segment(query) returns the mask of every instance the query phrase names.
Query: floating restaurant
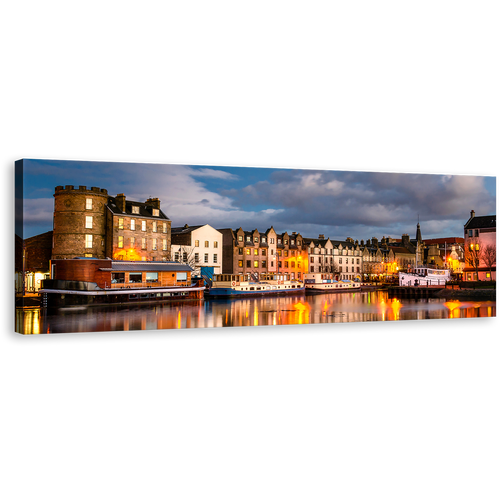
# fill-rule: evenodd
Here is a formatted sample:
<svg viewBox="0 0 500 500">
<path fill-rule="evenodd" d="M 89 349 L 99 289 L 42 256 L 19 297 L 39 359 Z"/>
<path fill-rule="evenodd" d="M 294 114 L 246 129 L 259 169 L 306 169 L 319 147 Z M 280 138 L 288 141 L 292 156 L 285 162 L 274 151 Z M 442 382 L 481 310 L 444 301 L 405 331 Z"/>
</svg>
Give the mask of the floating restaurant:
<svg viewBox="0 0 500 500">
<path fill-rule="evenodd" d="M 83 306 L 109 304 L 134 303 L 197 299 L 203 298 L 204 285 L 191 279 L 192 267 L 175 262 L 135 261 L 114 261 L 110 259 L 75 258 L 51 260 L 51 279 L 42 281 L 42 287 L 39 292 L 42 296 L 42 304 L 47 307 Z"/>
</svg>

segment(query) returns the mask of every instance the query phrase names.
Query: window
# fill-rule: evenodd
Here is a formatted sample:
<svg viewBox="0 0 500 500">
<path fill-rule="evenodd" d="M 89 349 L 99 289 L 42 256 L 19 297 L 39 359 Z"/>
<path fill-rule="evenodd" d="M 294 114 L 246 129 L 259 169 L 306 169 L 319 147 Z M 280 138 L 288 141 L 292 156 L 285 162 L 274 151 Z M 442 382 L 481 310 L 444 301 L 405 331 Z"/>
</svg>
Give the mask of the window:
<svg viewBox="0 0 500 500">
<path fill-rule="evenodd" d="M 204 263 L 208 263 L 209 261 L 209 255 L 210 254 L 206 253 L 204 255 Z"/>
<path fill-rule="evenodd" d="M 146 231 L 146 221 L 144 220 L 142 221 L 141 222 L 141 227 L 142 231 Z"/>
<path fill-rule="evenodd" d="M 195 240 L 195 247 L 199 247 L 199 240 Z"/>
<path fill-rule="evenodd" d="M 118 218 L 118 229 L 123 229 L 124 227 L 124 219 L 122 218 Z"/>
<path fill-rule="evenodd" d="M 275 241 L 274 238 L 270 238 L 270 243 L 273 244 L 274 244 Z"/>
<path fill-rule="evenodd" d="M 165 252 L 167 249 L 167 241 L 168 240 L 164 239 L 162 241 L 162 248 Z"/>
<path fill-rule="evenodd" d="M 153 209 L 152 212 L 153 216 L 154 216 L 158 217 L 159 215 L 159 209 Z"/>
<path fill-rule="evenodd" d="M 246 239 L 247 242 L 251 242 L 251 237 L 249 236 L 247 236 Z"/>
<path fill-rule="evenodd" d="M 88 210 L 92 210 L 93 206 L 92 208 L 92 199 L 90 198 L 86 198 L 86 209 Z"/>
<path fill-rule="evenodd" d="M 146 238 L 142 238 L 141 244 L 141 248 L 145 250 L 147 247 L 146 242 Z"/>
<path fill-rule="evenodd" d="M 213 263 L 217 263 L 217 254 L 214 254 L 213 257 Z"/>
<path fill-rule="evenodd" d="M 179 252 L 175 252 L 174 257 L 174 259 L 177 263 L 179 260 L 179 256 L 180 256 Z"/>
<path fill-rule="evenodd" d="M 243 267 L 243 260 L 239 260 L 238 263 L 238 267 L 241 268 Z"/>
<path fill-rule="evenodd" d="M 132 213 L 135 214 L 139 214 L 139 206 L 132 206 Z"/>
<path fill-rule="evenodd" d="M 241 242 L 243 241 L 243 236 L 241 235 L 238 236 L 238 241 Z"/>
<path fill-rule="evenodd" d="M 213 246 L 214 248 L 218 248 L 218 241 L 214 241 Z"/>
<path fill-rule="evenodd" d="M 89 253 L 85 253 L 84 256 L 87 257 L 93 257 L 93 254 Z"/>
<path fill-rule="evenodd" d="M 475 229 L 475 234 L 474 235 L 475 237 L 479 237 L 479 230 L 477 229 Z"/>
<path fill-rule="evenodd" d="M 314 256 L 311 256 L 310 258 L 310 262 L 313 263 L 314 263 Z"/>
<path fill-rule="evenodd" d="M 266 256 L 266 249 L 262 249 L 262 256 Z"/>
<path fill-rule="evenodd" d="M 259 243 L 259 238 L 258 237 L 254 237 L 254 243 Z"/>
<path fill-rule="evenodd" d="M 259 252 L 258 249 L 254 249 L 254 255 L 258 256 Z"/>
<path fill-rule="evenodd" d="M 155 232 L 156 234 L 157 230 L 157 222 L 155 221 L 153 221 L 153 232 Z"/>
<path fill-rule="evenodd" d="M 85 237 L 85 248 L 92 248 L 93 246 L 93 235 L 89 234 L 86 234 Z"/>
<path fill-rule="evenodd" d="M 262 261 L 262 267 L 265 268 L 267 267 L 267 261 L 263 260 L 265 261 Z"/>
<path fill-rule="evenodd" d="M 130 240 L 130 246 L 132 249 L 135 245 L 135 237 L 131 237 Z"/>
<path fill-rule="evenodd" d="M 205 241 L 204 244 L 205 248 L 209 248 L 209 241 Z"/>
<path fill-rule="evenodd" d="M 246 255 L 250 255 L 251 252 L 249 248 L 247 248 L 246 251 Z"/>
<path fill-rule="evenodd" d="M 92 229 L 93 225 L 93 217 L 91 216 L 86 216 L 85 219 L 85 228 Z"/>
<path fill-rule="evenodd" d="M 129 282 L 132 283 L 141 283 L 142 281 L 142 273 L 129 273 Z"/>
<path fill-rule="evenodd" d="M 288 268 L 289 266 L 289 265 L 288 261 L 285 261 L 285 268 Z"/>
<path fill-rule="evenodd" d="M 259 262 L 258 260 L 254 260 L 254 268 L 258 268 L 259 266 Z"/>
<path fill-rule="evenodd" d="M 185 262 L 186 264 L 187 260 L 187 252 L 183 252 L 183 262 Z"/>
<path fill-rule="evenodd" d="M 199 263 L 199 253 L 195 253 L 194 256 L 194 261 L 195 263 Z"/>
<path fill-rule="evenodd" d="M 294 268 L 295 268 L 295 261 L 292 261 L 291 263 L 291 267 Z"/>
<path fill-rule="evenodd" d="M 339 258 L 339 264 L 342 264 L 342 258 Z"/>
<path fill-rule="evenodd" d="M 155 237 L 152 241 L 153 245 L 153 250 L 157 250 L 157 240 Z"/>
<path fill-rule="evenodd" d="M 157 282 L 158 280 L 158 273 L 156 272 L 146 272 L 146 282 Z"/>
<path fill-rule="evenodd" d="M 118 248 L 123 248 L 124 244 L 124 240 L 123 236 L 118 236 Z"/>
<path fill-rule="evenodd" d="M 266 243 L 266 237 L 262 237 L 262 243 Z"/>
<path fill-rule="evenodd" d="M 131 219 L 130 222 L 130 228 L 131 230 L 135 230 L 136 228 L 135 223 L 136 223 L 135 219 Z"/>
<path fill-rule="evenodd" d="M 288 240 L 286 238 L 284 241 L 284 245 L 287 245 L 288 244 Z"/>
<path fill-rule="evenodd" d="M 287 257 L 288 257 L 289 254 L 288 250 L 284 250 L 284 256 Z"/>
<path fill-rule="evenodd" d="M 164 221 L 163 226 L 163 233 L 167 233 L 167 225 Z"/>
<path fill-rule="evenodd" d="M 251 262 L 250 260 L 246 260 L 246 267 L 249 267 L 247 268 L 251 267 Z"/>
</svg>

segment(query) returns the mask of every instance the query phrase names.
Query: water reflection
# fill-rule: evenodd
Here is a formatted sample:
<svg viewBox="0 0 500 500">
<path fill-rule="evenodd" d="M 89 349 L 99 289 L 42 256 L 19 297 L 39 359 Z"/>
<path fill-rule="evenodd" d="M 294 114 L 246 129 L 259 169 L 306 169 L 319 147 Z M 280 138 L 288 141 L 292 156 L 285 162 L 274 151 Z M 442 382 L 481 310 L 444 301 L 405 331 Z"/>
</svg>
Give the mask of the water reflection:
<svg viewBox="0 0 500 500">
<path fill-rule="evenodd" d="M 447 301 L 443 299 L 390 299 L 385 291 L 367 291 L 352 293 L 281 297 L 262 297 L 238 299 L 199 301 L 145 305 L 74 308 L 59 310 L 57 314 L 49 314 L 38 308 L 24 309 L 24 318 L 21 310 L 16 310 L 16 327 L 27 334 L 100 331 L 154 330 L 248 326 L 381 321 L 483 317 L 496 316 L 496 302 L 473 302 Z"/>
</svg>

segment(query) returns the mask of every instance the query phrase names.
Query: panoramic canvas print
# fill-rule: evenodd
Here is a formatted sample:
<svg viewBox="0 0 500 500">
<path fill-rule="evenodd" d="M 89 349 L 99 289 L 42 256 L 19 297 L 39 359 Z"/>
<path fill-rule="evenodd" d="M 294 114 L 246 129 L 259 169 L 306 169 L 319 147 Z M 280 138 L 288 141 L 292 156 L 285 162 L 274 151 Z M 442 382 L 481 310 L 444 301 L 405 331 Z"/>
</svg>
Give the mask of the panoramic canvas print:
<svg viewBox="0 0 500 500">
<path fill-rule="evenodd" d="M 496 178 L 483 176 L 372 172 L 328 170 L 24 159 L 16 162 L 15 283 L 16 331 L 25 334 L 235 327 L 490 317 L 496 316 Z"/>
</svg>

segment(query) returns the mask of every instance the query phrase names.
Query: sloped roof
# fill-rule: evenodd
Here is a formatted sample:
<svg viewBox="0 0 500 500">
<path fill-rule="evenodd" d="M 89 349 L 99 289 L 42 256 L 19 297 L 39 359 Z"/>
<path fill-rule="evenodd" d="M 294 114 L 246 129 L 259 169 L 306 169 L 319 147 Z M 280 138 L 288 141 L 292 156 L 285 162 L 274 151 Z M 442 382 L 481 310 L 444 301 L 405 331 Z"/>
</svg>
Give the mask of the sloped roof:
<svg viewBox="0 0 500 500">
<path fill-rule="evenodd" d="M 151 204 L 143 202 L 125 200 L 125 212 L 122 212 L 118 207 L 116 202 L 116 198 L 109 196 L 107 206 L 113 214 L 121 215 L 121 214 L 139 217 L 147 217 L 156 219 L 169 220 L 169 218 L 159 209 L 159 216 L 153 216 L 152 210 L 155 208 Z M 139 207 L 139 214 L 132 213 L 132 206 Z"/>
<path fill-rule="evenodd" d="M 472 229 L 491 228 L 496 227 L 496 215 L 488 215 L 486 216 L 477 216 L 473 217 L 464 225 L 464 229 Z"/>
<path fill-rule="evenodd" d="M 197 229 L 206 225 L 206 224 L 203 225 L 187 226 L 171 228 L 171 234 L 187 234 Z"/>
</svg>

